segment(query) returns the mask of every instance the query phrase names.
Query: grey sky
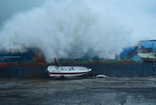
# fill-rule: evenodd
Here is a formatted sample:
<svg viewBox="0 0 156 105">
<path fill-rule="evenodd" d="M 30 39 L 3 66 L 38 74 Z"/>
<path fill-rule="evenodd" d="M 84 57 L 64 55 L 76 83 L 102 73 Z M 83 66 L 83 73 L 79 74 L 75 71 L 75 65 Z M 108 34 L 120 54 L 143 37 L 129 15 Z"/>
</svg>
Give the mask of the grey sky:
<svg viewBox="0 0 156 105">
<path fill-rule="evenodd" d="M 46 0 L 0 0 L 0 26 L 7 20 L 11 19 L 13 15 L 14 15 L 19 12 L 23 12 L 28 11 L 36 7 L 38 7 L 45 3 L 45 1 L 48 1 Z M 115 8 L 118 7 L 116 8 L 123 10 L 121 11 L 134 12 L 137 10 L 141 7 L 142 9 L 143 10 L 153 14 L 154 15 L 156 15 L 155 11 L 156 7 L 155 4 L 156 6 L 156 1 L 154 0 L 149 0 L 151 1 L 147 0 L 109 0 L 108 2 L 112 3 L 112 6 L 113 4 Z"/>
<path fill-rule="evenodd" d="M 23 12 L 33 9 L 33 8 L 41 6 L 46 0 L 0 0 L 0 26 L 6 21 L 8 20 L 14 15 L 19 12 Z"/>
</svg>

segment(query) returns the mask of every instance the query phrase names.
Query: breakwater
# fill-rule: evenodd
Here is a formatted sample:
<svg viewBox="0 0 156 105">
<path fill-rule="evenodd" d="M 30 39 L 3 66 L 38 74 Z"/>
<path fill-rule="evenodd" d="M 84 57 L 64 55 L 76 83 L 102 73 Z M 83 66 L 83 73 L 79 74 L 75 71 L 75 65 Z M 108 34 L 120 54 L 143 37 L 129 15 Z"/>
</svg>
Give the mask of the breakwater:
<svg viewBox="0 0 156 105">
<path fill-rule="evenodd" d="M 90 64 L 80 65 L 78 66 L 83 66 L 87 67 L 92 68 L 92 70 L 90 74 L 93 75 L 103 74 L 112 77 L 143 77 L 154 76 L 156 73 L 155 69 L 153 67 L 153 63 L 143 63 L 125 64 L 117 64 L 113 63 L 115 64 Z M 49 66 L 47 65 L 42 66 L 36 65 L 30 66 L 23 66 L 17 65 L 19 66 L 1 66 L 0 69 L 0 78 L 48 78 L 48 71 L 47 73 L 46 68 Z"/>
</svg>

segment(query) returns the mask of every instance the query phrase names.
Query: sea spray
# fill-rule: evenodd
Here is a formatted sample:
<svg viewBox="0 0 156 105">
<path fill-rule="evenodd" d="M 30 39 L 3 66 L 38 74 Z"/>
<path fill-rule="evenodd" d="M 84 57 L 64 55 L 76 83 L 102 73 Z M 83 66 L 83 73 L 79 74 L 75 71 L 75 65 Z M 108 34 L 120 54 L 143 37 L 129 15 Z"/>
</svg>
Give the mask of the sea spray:
<svg viewBox="0 0 156 105">
<path fill-rule="evenodd" d="M 123 18 L 125 15 L 112 6 L 110 2 L 95 0 L 90 1 L 88 0 L 68 0 L 64 1 L 64 0 L 57 1 L 53 0 L 53 1 L 48 0 L 47 3 L 40 7 L 24 13 L 19 13 L 15 15 L 12 19 L 5 22 L 4 26 L 0 32 L 0 50 L 11 52 L 23 52 L 30 48 L 36 48 L 42 51 L 47 61 L 50 62 L 55 58 L 67 58 L 73 56 L 78 57 L 76 56 L 81 56 L 88 53 L 92 53 L 92 55 L 96 55 L 100 57 L 107 58 L 113 58 L 122 51 L 122 49 L 126 47 L 131 46 L 133 37 L 138 31 L 131 26 L 126 23 Z M 138 40 L 134 41 L 135 44 Z"/>
</svg>

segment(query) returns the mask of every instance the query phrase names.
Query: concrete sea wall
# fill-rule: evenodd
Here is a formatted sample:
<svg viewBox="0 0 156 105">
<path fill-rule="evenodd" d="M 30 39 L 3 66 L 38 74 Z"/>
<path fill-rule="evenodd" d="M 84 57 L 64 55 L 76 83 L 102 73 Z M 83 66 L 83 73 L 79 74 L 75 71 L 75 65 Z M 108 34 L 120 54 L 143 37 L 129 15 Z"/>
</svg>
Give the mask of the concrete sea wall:
<svg viewBox="0 0 156 105">
<path fill-rule="evenodd" d="M 141 77 L 154 76 L 156 73 L 155 69 L 153 68 L 153 64 L 151 63 L 145 63 L 139 64 L 141 63 L 138 63 L 134 64 L 93 64 L 81 65 L 79 66 L 83 66 L 87 67 L 92 68 L 92 70 L 91 74 L 94 75 L 103 74 L 112 77 Z M 46 70 L 47 66 L 40 66 L 36 65 L 38 66 L 1 66 L 0 69 L 0 78 L 47 78 L 49 77 L 47 72 Z"/>
<path fill-rule="evenodd" d="M 105 64 L 91 65 L 87 67 L 91 67 L 92 69 L 92 74 L 95 75 L 102 74 L 112 77 L 139 77 L 154 76 L 156 72 L 154 68 L 153 69 L 153 64 L 151 63 L 145 63 L 139 64 L 141 63 L 138 63 L 134 64 Z"/>
<path fill-rule="evenodd" d="M 4 66 L 2 67 L 1 65 L 0 70 L 0 78 L 44 78 L 48 77 L 48 73 L 46 71 L 47 66 Z"/>
</svg>

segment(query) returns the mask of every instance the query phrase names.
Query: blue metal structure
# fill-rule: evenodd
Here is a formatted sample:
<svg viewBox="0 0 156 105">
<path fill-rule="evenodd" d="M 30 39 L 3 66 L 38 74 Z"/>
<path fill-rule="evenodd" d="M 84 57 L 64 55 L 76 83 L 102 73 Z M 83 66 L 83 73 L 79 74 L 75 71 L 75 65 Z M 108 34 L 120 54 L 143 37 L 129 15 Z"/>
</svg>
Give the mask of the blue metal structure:
<svg viewBox="0 0 156 105">
<path fill-rule="evenodd" d="M 42 61 L 42 57 L 38 59 L 38 56 L 35 55 L 38 50 L 37 51 L 33 49 L 29 49 L 27 52 L 21 53 L 12 53 L 0 52 L 0 78 L 45 78 L 49 77 L 47 71 L 46 73 L 46 69 L 48 66 L 45 62 L 41 62 L 46 64 L 40 65 L 39 66 L 41 59 Z M 89 64 L 78 64 L 81 66 L 85 66 L 91 68 L 92 68 L 92 70 L 91 74 L 94 75 L 103 74 L 112 77 L 137 77 L 154 76 L 156 72 L 154 67 L 153 69 L 153 63 L 123 63 L 125 64 L 112 63 L 106 64 L 108 63 L 101 63 L 97 64 L 95 63 L 91 64 L 87 63 Z M 141 62 L 141 61 L 137 56 L 138 47 L 136 45 L 135 47 L 125 48 L 121 54 L 120 55 L 120 59 L 133 59 L 133 60 Z M 147 41 L 146 43 L 142 43 L 142 47 L 143 46 L 147 49 L 152 47 L 152 44 L 149 44 Z M 75 61 L 84 60 L 85 57 L 86 60 L 88 56 L 84 56 L 83 58 L 76 59 Z M 101 60 L 97 57 L 95 57 L 96 60 Z M 23 65 L 23 63 L 26 64 L 28 63 L 28 65 Z M 39 60 L 39 64 L 38 62 Z M 11 66 L 10 64 L 11 62 Z"/>
</svg>

